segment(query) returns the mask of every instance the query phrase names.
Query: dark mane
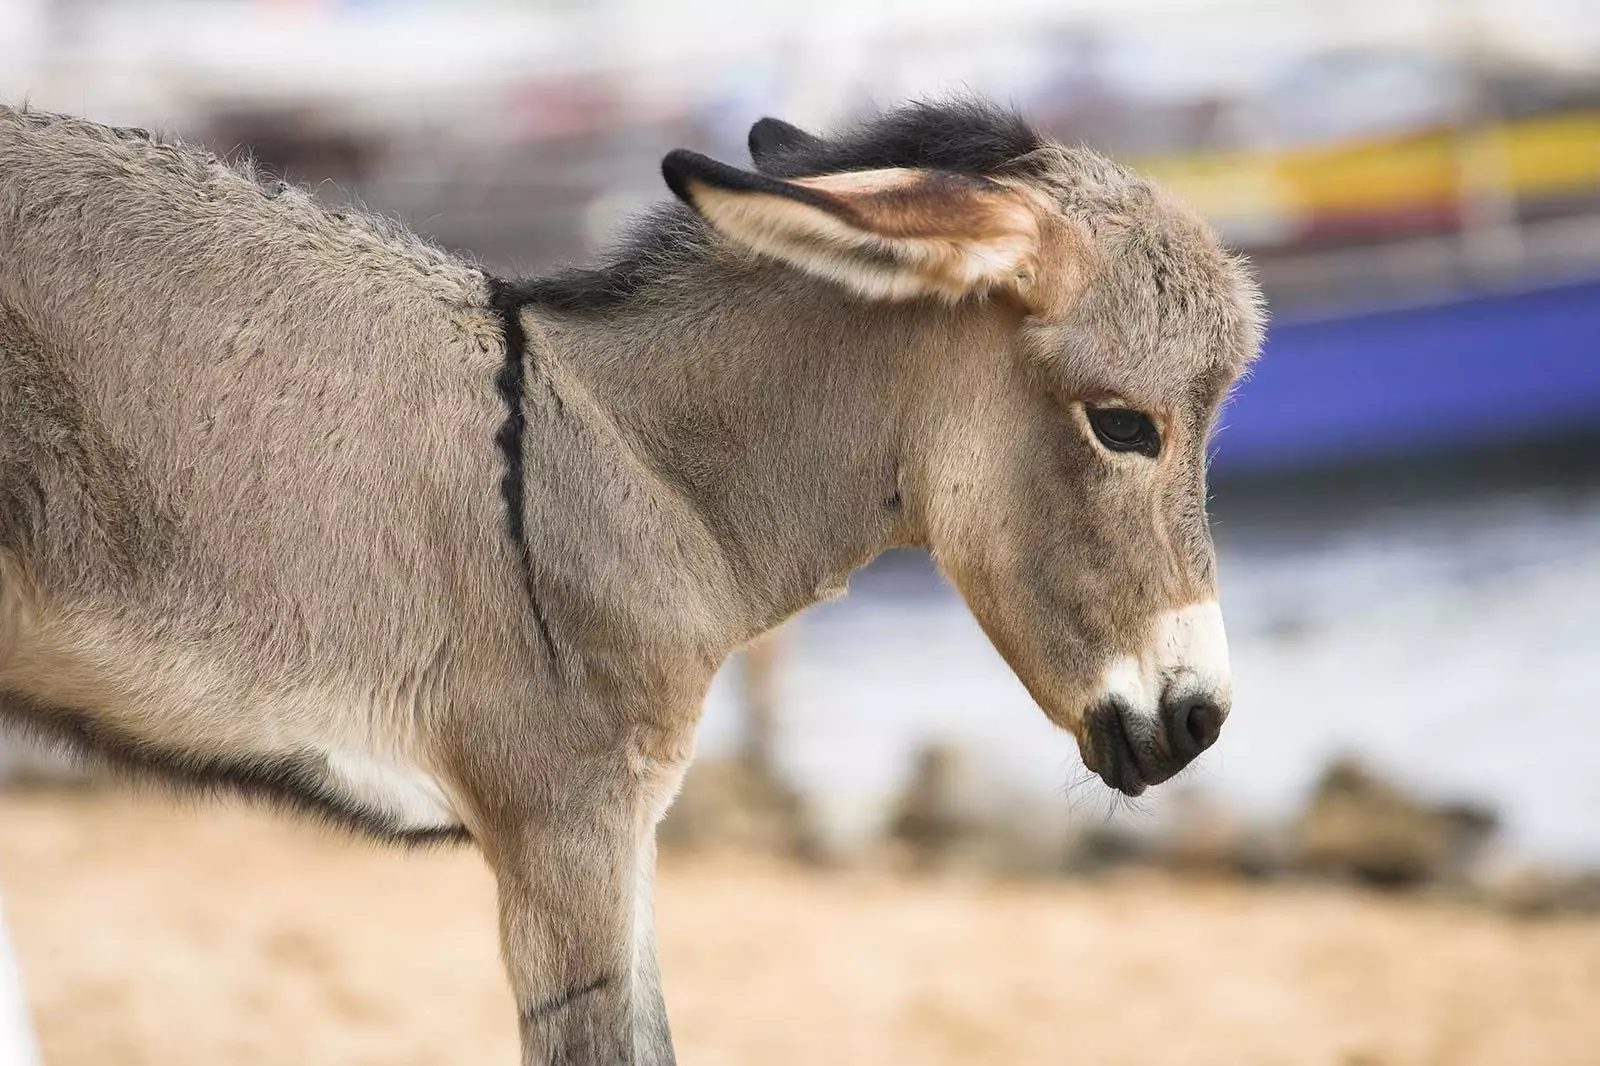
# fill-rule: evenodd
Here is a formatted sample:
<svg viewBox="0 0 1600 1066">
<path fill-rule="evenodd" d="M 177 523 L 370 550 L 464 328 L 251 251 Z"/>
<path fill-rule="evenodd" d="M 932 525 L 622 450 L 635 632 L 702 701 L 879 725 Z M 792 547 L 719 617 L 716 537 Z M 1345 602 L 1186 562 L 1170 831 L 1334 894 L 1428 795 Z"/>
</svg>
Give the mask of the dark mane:
<svg viewBox="0 0 1600 1066">
<path fill-rule="evenodd" d="M 606 310 L 629 298 L 709 244 L 709 231 L 686 205 L 676 202 L 659 205 L 629 222 L 605 258 L 604 265 L 589 267 L 569 267 L 547 276 L 512 281 L 497 280 L 501 314 L 513 312 L 517 307 L 532 304 L 562 312 L 579 313 Z"/>
<path fill-rule="evenodd" d="M 974 99 L 959 98 L 945 101 L 912 103 L 868 119 L 841 134 L 775 151 L 763 160 L 762 171 L 774 177 L 791 178 L 846 171 L 896 167 L 936 169 L 981 176 L 1007 172 L 1018 159 L 1044 146 L 1045 140 L 1016 112 Z"/>
<path fill-rule="evenodd" d="M 773 177 L 794 178 L 826 173 L 896 167 L 936 169 L 981 176 L 1018 172 L 1017 161 L 1045 145 L 1045 139 L 1016 112 L 973 98 L 911 103 L 867 119 L 840 133 L 775 151 L 763 158 L 760 171 Z M 686 207 L 676 202 L 659 206 L 633 222 L 599 267 L 569 268 L 548 276 L 507 284 L 503 292 L 515 303 L 540 305 L 553 310 L 578 313 L 606 309 L 624 301 L 707 247 L 708 228 Z"/>
</svg>

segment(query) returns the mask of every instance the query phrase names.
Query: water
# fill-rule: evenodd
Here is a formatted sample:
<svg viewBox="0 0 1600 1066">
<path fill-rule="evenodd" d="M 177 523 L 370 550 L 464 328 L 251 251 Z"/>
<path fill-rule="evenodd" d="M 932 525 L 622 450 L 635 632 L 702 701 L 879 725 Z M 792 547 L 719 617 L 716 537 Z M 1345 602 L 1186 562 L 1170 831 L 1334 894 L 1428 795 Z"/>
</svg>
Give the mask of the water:
<svg viewBox="0 0 1600 1066">
<path fill-rule="evenodd" d="M 1235 707 L 1220 744 L 1180 777 L 1137 802 L 1134 817 L 1159 818 L 1164 804 L 1184 787 L 1204 790 L 1256 817 L 1279 817 L 1296 809 L 1331 756 L 1348 752 L 1364 757 L 1422 795 L 1488 801 L 1501 812 L 1512 852 L 1545 861 L 1600 863 L 1600 717 L 1595 707 L 1600 678 L 1600 489 L 1497 491 L 1487 496 L 1342 508 L 1325 498 L 1323 516 L 1271 510 L 1219 522 L 1218 548 L 1236 683 Z M 796 621 L 780 677 L 784 769 L 817 801 L 834 834 L 847 840 L 871 833 L 904 780 L 917 745 L 931 737 L 955 741 L 972 750 L 999 792 L 1075 807 L 1079 817 L 1104 818 L 1110 796 L 1098 782 L 1087 782 L 1072 739 L 1050 726 L 952 593 L 919 558 L 890 558 L 858 575 L 848 599 L 818 607 Z M 734 689 L 726 675 L 713 688 L 701 737 L 701 752 L 723 750 L 737 739 Z"/>
</svg>

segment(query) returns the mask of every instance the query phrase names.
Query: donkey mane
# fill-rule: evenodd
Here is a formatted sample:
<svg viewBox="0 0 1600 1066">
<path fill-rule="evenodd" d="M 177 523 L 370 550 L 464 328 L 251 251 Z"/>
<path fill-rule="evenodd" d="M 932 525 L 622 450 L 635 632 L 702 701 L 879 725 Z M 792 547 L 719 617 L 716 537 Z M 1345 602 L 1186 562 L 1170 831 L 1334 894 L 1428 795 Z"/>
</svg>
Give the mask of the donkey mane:
<svg viewBox="0 0 1600 1066">
<path fill-rule="evenodd" d="M 978 176 L 1015 173 L 1017 160 L 1045 146 L 1046 140 L 1017 113 L 984 101 L 955 97 L 949 100 L 914 102 L 866 120 L 838 135 L 773 149 L 761 159 L 762 171 L 775 177 L 794 178 L 836 172 L 897 167 L 937 169 Z"/>
<path fill-rule="evenodd" d="M 764 154 L 758 165 L 762 172 L 775 178 L 796 178 L 831 173 L 889 168 L 925 168 L 977 176 L 1022 175 L 1034 169 L 1026 158 L 1049 143 L 1016 112 L 978 99 L 955 97 L 943 100 L 914 102 L 866 119 L 840 134 L 787 145 Z M 568 268 L 549 276 L 521 281 L 510 287 L 516 301 L 571 313 L 596 312 L 610 309 L 651 288 L 655 282 L 678 276 L 687 264 L 706 255 L 711 247 L 710 230 L 693 210 L 678 202 L 652 208 L 627 228 L 600 266 Z"/>
</svg>

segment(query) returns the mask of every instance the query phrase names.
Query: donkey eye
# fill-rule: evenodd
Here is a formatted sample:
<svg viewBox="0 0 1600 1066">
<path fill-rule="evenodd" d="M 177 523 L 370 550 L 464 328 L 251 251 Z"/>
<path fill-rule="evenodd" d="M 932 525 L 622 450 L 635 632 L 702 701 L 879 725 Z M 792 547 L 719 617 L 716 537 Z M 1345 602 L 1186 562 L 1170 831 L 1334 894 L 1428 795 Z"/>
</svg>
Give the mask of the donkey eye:
<svg viewBox="0 0 1600 1066">
<path fill-rule="evenodd" d="M 1086 408 L 1086 414 L 1091 426 L 1101 443 L 1113 451 L 1136 452 L 1152 458 L 1160 454 L 1160 435 L 1151 419 L 1141 412 L 1126 408 Z"/>
</svg>

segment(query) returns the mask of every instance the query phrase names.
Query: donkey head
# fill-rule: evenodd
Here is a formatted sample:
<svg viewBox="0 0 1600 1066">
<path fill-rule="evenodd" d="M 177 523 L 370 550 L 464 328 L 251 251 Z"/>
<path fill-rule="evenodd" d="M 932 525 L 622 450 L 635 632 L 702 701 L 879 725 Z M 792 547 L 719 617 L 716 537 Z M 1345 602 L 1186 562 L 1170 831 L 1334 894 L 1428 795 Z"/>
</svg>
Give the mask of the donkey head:
<svg viewBox="0 0 1600 1066">
<path fill-rule="evenodd" d="M 905 109 L 844 138 L 823 140 L 769 118 L 751 130 L 752 172 L 679 151 L 663 162 L 667 181 L 724 239 L 877 301 L 923 301 L 929 316 L 986 324 L 933 353 L 917 373 L 920 402 L 908 428 L 901 480 L 916 530 L 1008 662 L 1052 720 L 1074 733 L 1088 767 L 1130 796 L 1171 776 L 1217 739 L 1232 692 L 1205 506 L 1207 439 L 1228 392 L 1260 346 L 1261 318 L 1254 281 L 1202 222 L 1149 183 L 1095 154 L 1047 143 L 1015 117 L 973 104 Z"/>
</svg>

